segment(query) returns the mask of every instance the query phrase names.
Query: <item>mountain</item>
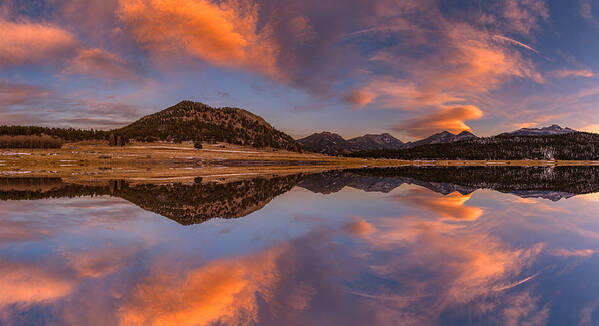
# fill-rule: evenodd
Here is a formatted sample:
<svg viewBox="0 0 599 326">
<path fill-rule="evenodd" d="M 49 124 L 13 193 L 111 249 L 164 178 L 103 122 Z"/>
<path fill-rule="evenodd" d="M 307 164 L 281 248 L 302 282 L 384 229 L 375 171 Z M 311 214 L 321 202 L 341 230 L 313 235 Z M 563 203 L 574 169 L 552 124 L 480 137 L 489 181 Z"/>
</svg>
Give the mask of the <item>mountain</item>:
<svg viewBox="0 0 599 326">
<path fill-rule="evenodd" d="M 410 148 L 431 144 L 439 144 L 452 143 L 460 141 L 469 140 L 479 138 L 472 133 L 467 131 L 463 131 L 457 135 L 444 130 L 443 132 L 435 134 L 431 136 L 421 140 L 407 143 L 405 147 Z"/>
<path fill-rule="evenodd" d="M 516 136 L 542 136 L 561 135 L 579 132 L 569 128 L 563 128 L 560 126 L 555 124 L 550 126 L 541 128 L 523 128 L 516 131 L 510 132 L 505 134 Z"/>
<path fill-rule="evenodd" d="M 362 151 L 389 149 L 399 149 L 404 147 L 404 143 L 387 133 L 381 134 L 369 134 L 347 140 L 335 133 L 327 132 L 323 132 L 313 134 L 307 137 L 297 140 L 305 149 L 312 152 L 332 155 L 345 154 Z"/>
<path fill-rule="evenodd" d="M 354 138 L 347 140 L 350 146 L 352 151 L 370 150 L 381 149 L 399 149 L 405 147 L 403 142 L 387 133 L 384 133 L 379 135 L 375 134 L 367 134 L 363 136 Z"/>
<path fill-rule="evenodd" d="M 320 133 L 316 133 L 304 138 L 297 140 L 306 150 L 317 153 L 337 155 L 338 154 L 347 154 L 351 152 L 351 145 L 344 139 L 339 135 L 335 133 L 327 132 L 322 132 Z"/>
<path fill-rule="evenodd" d="M 212 140 L 257 147 L 269 147 L 294 151 L 301 151 L 302 146 L 290 136 L 274 128 L 262 118 L 243 109 L 226 107 L 222 108 L 214 108 L 198 102 L 184 101 L 162 111 L 146 116 L 124 127 L 111 131 L 117 135 L 142 141 L 171 140 L 176 142 L 185 141 L 205 141 Z"/>
</svg>

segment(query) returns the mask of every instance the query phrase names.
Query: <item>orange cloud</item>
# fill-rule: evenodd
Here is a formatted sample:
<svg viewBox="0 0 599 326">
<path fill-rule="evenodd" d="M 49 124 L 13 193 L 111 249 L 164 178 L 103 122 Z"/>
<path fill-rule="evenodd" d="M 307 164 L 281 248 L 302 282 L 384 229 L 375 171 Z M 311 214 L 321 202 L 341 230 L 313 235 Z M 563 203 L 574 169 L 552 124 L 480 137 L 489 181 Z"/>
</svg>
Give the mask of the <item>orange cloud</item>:
<svg viewBox="0 0 599 326">
<path fill-rule="evenodd" d="M 257 31 L 257 7 L 241 1 L 225 1 L 218 4 L 205 0 L 119 0 L 118 14 L 121 20 L 128 25 L 138 42 L 156 56 L 166 60 L 172 60 L 172 56 L 184 51 L 188 55 L 222 67 L 236 67 L 260 72 L 268 76 L 281 79 L 282 75 L 275 66 L 275 57 L 278 49 L 269 39 L 271 32 L 267 28 Z"/>
<path fill-rule="evenodd" d="M 352 222 L 346 225 L 345 229 L 350 233 L 357 236 L 366 236 L 376 231 L 376 230 L 371 223 L 369 223 L 362 219 L 354 219 Z"/>
<path fill-rule="evenodd" d="M 399 265 L 394 259 L 371 266 L 374 270 L 386 277 L 397 275 L 397 271 L 423 268 L 432 271 L 439 271 L 440 274 L 430 277 L 426 283 L 413 280 L 415 296 L 428 289 L 433 291 L 444 304 L 451 304 L 467 302 L 477 296 L 487 294 L 499 288 L 503 288 L 507 281 L 508 276 L 518 272 L 532 258 L 542 250 L 543 246 L 534 246 L 528 250 L 521 249 L 511 250 L 497 239 L 484 234 L 472 233 L 459 226 L 425 218 L 410 216 L 399 218 L 378 219 L 375 232 L 361 236 L 376 248 L 392 250 L 399 247 L 409 247 L 413 250 L 411 255 L 398 257 L 403 262 Z M 404 280 L 404 284 L 410 284 L 410 280 Z"/>
<path fill-rule="evenodd" d="M 136 72 L 129 68 L 129 64 L 124 60 L 113 54 L 100 49 L 80 49 L 75 57 L 69 60 L 68 66 L 63 70 L 63 74 L 69 75 L 73 74 L 97 76 L 108 79 L 136 79 L 137 75 Z"/>
<path fill-rule="evenodd" d="M 504 291 L 535 278 L 529 275 L 513 281 L 536 257 L 543 249 L 543 245 L 535 245 L 527 249 L 512 248 L 504 243 L 500 239 L 480 230 L 477 224 L 461 223 L 448 223 L 425 214 L 421 216 L 406 216 L 373 220 L 373 233 L 359 235 L 374 247 L 367 252 L 382 250 L 395 253 L 401 252 L 401 248 L 409 248 L 408 254 L 391 255 L 386 259 L 380 259 L 368 267 L 385 279 L 402 279 L 402 291 L 368 292 L 351 292 L 357 295 L 368 297 L 392 306 L 404 320 L 410 320 L 412 324 L 434 324 L 446 309 L 464 304 L 473 304 L 471 312 L 484 314 L 489 311 L 502 311 L 501 303 L 504 299 L 509 302 L 521 295 L 527 296 L 526 292 L 509 293 Z M 533 296 L 525 302 L 508 305 L 505 318 L 515 324 L 523 323 L 532 318 L 540 318 L 538 313 L 544 311 L 544 307 L 537 302 Z M 420 274 L 407 271 L 426 271 L 427 279 L 421 279 Z M 487 300 L 491 295 L 493 299 Z"/>
<path fill-rule="evenodd" d="M 212 262 L 205 266 L 188 272 L 182 277 L 172 274 L 169 268 L 155 270 L 151 276 L 137 285 L 132 300 L 123 306 L 119 312 L 121 326 L 134 325 L 194 325 L 233 324 L 237 325 L 252 322 L 257 322 L 257 300 L 258 294 L 268 301 L 271 295 L 271 289 L 278 280 L 276 271 L 275 260 L 282 254 L 282 248 L 274 248 L 254 256 L 237 259 L 226 259 Z"/>
<path fill-rule="evenodd" d="M 405 120 L 395 125 L 392 129 L 406 134 L 410 136 L 417 137 L 429 136 L 432 132 L 446 131 L 450 131 L 454 133 L 458 133 L 462 131 L 470 131 L 471 129 L 464 121 L 478 119 L 482 117 L 483 113 L 477 106 L 469 105 L 444 108 L 431 114 L 413 119 Z"/>
<path fill-rule="evenodd" d="M 392 47 L 386 47 L 370 56 L 370 61 L 377 69 L 364 70 L 365 82 L 357 90 L 365 90 L 371 93 L 369 107 L 409 110 L 437 109 L 440 115 L 446 113 L 450 107 L 477 107 L 489 112 L 497 104 L 489 94 L 515 78 L 526 79 L 543 84 L 544 79 L 528 56 L 534 55 L 539 51 L 519 39 L 528 39 L 531 32 L 539 28 L 541 22 L 548 19 L 549 13 L 543 0 L 529 0 L 523 1 L 508 0 L 481 5 L 481 11 L 456 20 L 431 2 L 410 2 L 411 6 L 400 15 L 404 21 L 388 28 L 388 22 L 350 34 L 354 38 L 370 33 L 390 34 L 402 40 Z M 451 119 L 441 124 L 440 128 L 458 131 L 470 129 L 463 119 Z M 429 136 L 434 130 L 416 132 L 418 136 Z M 348 101 L 355 106 L 360 106 L 360 102 Z M 425 116 L 417 120 L 425 120 L 432 117 Z M 476 117 L 481 115 L 469 110 Z M 468 118 L 473 115 L 463 112 Z M 374 75 L 373 71 L 382 72 Z M 406 121 L 402 126 L 412 121 Z"/>
<path fill-rule="evenodd" d="M 536 51 L 531 47 L 519 41 L 480 29 L 467 23 L 447 20 L 438 14 L 438 33 L 428 34 L 419 33 L 416 39 L 407 38 L 401 45 L 377 53 L 371 58 L 372 62 L 386 65 L 392 70 L 400 70 L 406 76 L 400 79 L 393 77 L 377 77 L 348 94 L 369 94 L 369 97 L 345 96 L 344 100 L 358 107 L 367 104 L 381 108 L 408 110 L 437 108 L 438 112 L 410 120 L 400 122 L 395 129 L 410 136 L 427 136 L 435 131 L 448 130 L 456 132 L 471 129 L 464 121 L 482 118 L 481 103 L 485 103 L 487 93 L 500 87 L 506 82 L 515 78 L 526 78 L 538 83 L 545 82 L 542 76 L 535 68 L 519 51 L 523 49 Z M 413 51 L 405 51 L 406 43 L 417 49 L 427 50 L 425 54 L 414 56 Z M 432 43 L 434 50 L 428 48 Z"/>
<path fill-rule="evenodd" d="M 434 106 L 440 106 L 446 103 L 460 101 L 464 99 L 443 91 L 423 93 L 414 83 L 407 80 L 397 80 L 390 78 L 381 78 L 373 81 L 365 87 L 351 91 L 342 99 L 356 107 L 362 107 L 373 102 L 380 108 L 389 109 L 399 109 L 410 110 L 423 107 Z"/>
<path fill-rule="evenodd" d="M 464 195 L 458 192 L 454 192 L 450 194 L 446 195 L 435 193 L 428 189 L 418 188 L 408 190 L 394 197 L 396 199 L 408 205 L 432 211 L 443 218 L 467 221 L 472 221 L 476 220 L 483 214 L 483 210 L 478 207 L 465 206 L 466 202 L 471 199 L 472 194 Z"/>
<path fill-rule="evenodd" d="M 357 89 L 351 91 L 344 96 L 344 100 L 356 107 L 363 107 L 367 105 L 373 101 L 374 96 L 371 92 L 366 89 Z"/>
<path fill-rule="evenodd" d="M 78 42 L 72 34 L 61 28 L 53 25 L 34 23 L 25 21 L 16 23 L 0 19 L 0 66 L 8 66 L 43 63 L 49 60 L 59 59 L 75 51 Z"/>
</svg>

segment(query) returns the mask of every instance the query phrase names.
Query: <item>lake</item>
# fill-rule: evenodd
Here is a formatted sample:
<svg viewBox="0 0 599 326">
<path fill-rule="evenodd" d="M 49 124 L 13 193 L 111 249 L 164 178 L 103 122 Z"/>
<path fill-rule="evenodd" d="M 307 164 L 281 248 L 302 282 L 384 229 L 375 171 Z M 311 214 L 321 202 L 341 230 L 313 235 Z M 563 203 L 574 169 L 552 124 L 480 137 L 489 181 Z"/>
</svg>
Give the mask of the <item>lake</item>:
<svg viewBox="0 0 599 326">
<path fill-rule="evenodd" d="M 84 184 L 58 178 L 0 178 L 0 324 L 5 325 L 591 325 L 599 324 L 599 256 L 594 256 L 599 247 L 599 167 L 522 167 L 404 168 L 335 171 L 316 174 L 300 174 L 229 181 L 205 182 L 199 178 L 187 184 L 136 184 L 118 179 L 105 184 Z"/>
</svg>

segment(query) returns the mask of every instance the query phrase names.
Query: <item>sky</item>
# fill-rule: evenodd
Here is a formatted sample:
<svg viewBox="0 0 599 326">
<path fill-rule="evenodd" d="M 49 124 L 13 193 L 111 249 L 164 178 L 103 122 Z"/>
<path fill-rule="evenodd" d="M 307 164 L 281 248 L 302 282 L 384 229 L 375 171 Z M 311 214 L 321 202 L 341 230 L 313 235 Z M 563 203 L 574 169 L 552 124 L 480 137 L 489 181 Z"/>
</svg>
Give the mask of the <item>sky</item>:
<svg viewBox="0 0 599 326">
<path fill-rule="evenodd" d="M 240 107 L 260 115 L 277 128 L 297 138 L 327 130 L 349 138 L 365 134 L 387 132 L 403 140 L 414 140 L 445 130 L 455 133 L 466 130 L 485 136 L 526 127 L 539 127 L 556 124 L 582 130 L 599 132 L 598 104 L 599 94 L 599 1 L 585 0 L 558 1 L 540 0 L 344 0 L 0 0 L 0 123 L 105 129 L 118 127 L 187 99 L 218 107 Z"/>
</svg>

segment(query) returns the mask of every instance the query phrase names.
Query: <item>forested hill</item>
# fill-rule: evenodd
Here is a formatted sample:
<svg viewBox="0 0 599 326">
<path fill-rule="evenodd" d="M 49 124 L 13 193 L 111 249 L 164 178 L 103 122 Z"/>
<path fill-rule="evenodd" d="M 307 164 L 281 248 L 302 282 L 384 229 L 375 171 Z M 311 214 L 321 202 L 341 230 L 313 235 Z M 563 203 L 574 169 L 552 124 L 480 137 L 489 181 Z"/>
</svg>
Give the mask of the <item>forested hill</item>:
<svg viewBox="0 0 599 326">
<path fill-rule="evenodd" d="M 217 109 L 201 103 L 188 101 L 183 102 L 154 114 L 148 115 L 129 125 L 119 129 L 114 130 L 114 132 L 127 138 L 142 141 L 170 140 L 177 142 L 190 140 L 195 141 L 221 141 L 236 144 L 258 147 L 269 147 L 294 151 L 300 151 L 302 147 L 290 136 L 274 128 L 262 118 L 243 109 L 226 107 Z"/>
<path fill-rule="evenodd" d="M 129 139 L 134 139 L 140 141 L 155 141 L 159 140 L 179 142 L 184 141 L 218 141 L 261 148 L 268 147 L 293 151 L 302 151 L 303 147 L 290 136 L 274 128 L 262 118 L 245 110 L 237 108 L 214 108 L 198 102 L 184 101 L 171 107 L 156 113 L 144 117 L 122 128 L 111 130 L 88 130 L 69 128 L 54 128 L 31 126 L 0 126 L 0 136 L 21 136 L 46 135 L 59 138 L 65 141 L 70 142 L 89 140 L 104 140 L 119 139 L 118 144 L 123 144 Z"/>
<path fill-rule="evenodd" d="M 493 160 L 546 159 L 569 160 L 599 160 L 599 134 L 583 132 L 576 132 L 567 134 L 555 135 L 523 136 L 504 134 L 492 137 L 480 138 L 452 143 L 424 145 L 409 149 L 365 151 L 351 154 L 350 156 L 384 158 L 392 158 L 412 160 L 417 159 Z"/>
</svg>

